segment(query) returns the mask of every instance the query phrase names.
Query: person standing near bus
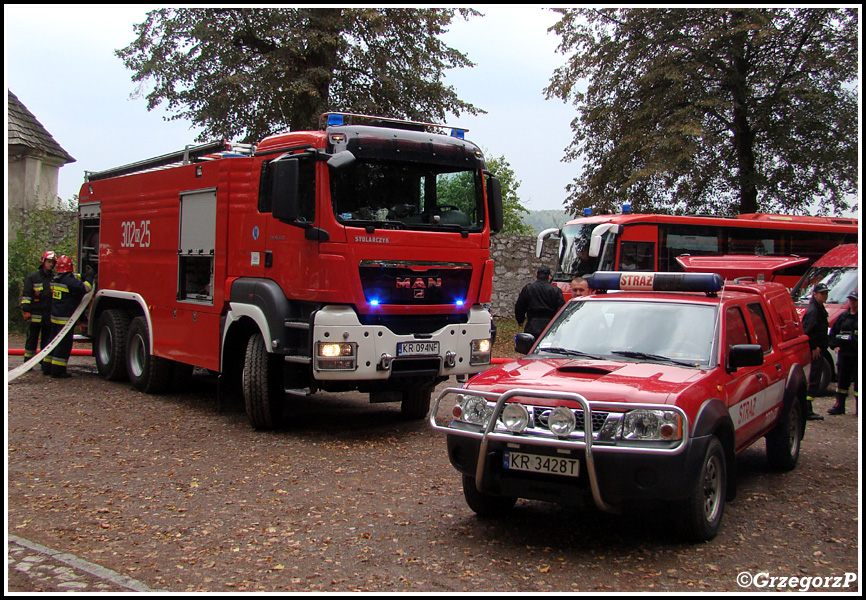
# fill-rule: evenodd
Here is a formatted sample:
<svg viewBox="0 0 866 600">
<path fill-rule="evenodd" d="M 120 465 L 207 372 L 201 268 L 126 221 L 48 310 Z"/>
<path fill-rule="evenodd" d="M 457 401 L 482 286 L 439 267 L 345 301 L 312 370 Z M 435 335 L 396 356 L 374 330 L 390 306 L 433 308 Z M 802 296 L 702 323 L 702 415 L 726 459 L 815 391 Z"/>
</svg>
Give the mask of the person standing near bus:
<svg viewBox="0 0 866 600">
<path fill-rule="evenodd" d="M 808 336 L 811 353 L 811 366 L 809 376 L 807 395 L 808 409 L 807 420 L 823 420 L 823 417 L 815 413 L 813 409 L 813 399 L 819 394 L 824 354 L 829 345 L 829 329 L 828 314 L 824 305 L 827 300 L 829 289 L 825 283 L 818 283 L 813 290 L 812 298 L 803 318 L 803 331 Z"/>
<path fill-rule="evenodd" d="M 830 332 L 830 347 L 837 349 L 837 385 L 835 405 L 828 410 L 828 414 L 833 415 L 845 414 L 845 406 L 850 384 L 854 382 L 854 395 L 857 399 L 858 337 L 858 292 L 855 290 L 848 295 L 849 309 L 837 318 Z"/>
<path fill-rule="evenodd" d="M 547 267 L 540 267 L 537 271 L 537 279 L 523 287 L 515 305 L 515 315 L 518 325 L 522 325 L 526 321 L 524 332 L 538 337 L 565 302 L 561 289 L 551 283 L 551 270 Z"/>
</svg>

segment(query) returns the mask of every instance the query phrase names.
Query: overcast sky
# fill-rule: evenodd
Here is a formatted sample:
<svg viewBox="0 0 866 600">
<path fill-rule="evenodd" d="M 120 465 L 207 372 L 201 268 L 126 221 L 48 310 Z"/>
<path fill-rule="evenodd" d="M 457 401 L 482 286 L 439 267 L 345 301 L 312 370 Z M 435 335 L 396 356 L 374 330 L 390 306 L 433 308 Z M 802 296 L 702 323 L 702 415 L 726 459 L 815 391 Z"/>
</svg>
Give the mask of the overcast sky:
<svg viewBox="0 0 866 600">
<path fill-rule="evenodd" d="M 77 160 L 60 170 L 59 195 L 66 200 L 79 192 L 85 170 L 96 171 L 179 150 L 193 142 L 198 132 L 182 121 L 165 121 L 166 112 L 158 108 L 148 113 L 145 98 L 130 99 L 136 85 L 114 51 L 133 42 L 133 24 L 142 22 L 149 7 L 130 5 L 5 5 L 5 84 L 36 117 L 61 146 Z M 556 20 L 556 15 L 540 8 L 507 6 L 480 9 L 486 16 L 465 21 L 457 17 L 445 39 L 448 44 L 468 54 L 476 67 L 449 73 L 447 81 L 463 99 L 487 111 L 484 116 L 455 118 L 449 123 L 470 129 L 467 138 L 485 148 L 489 156 L 505 156 L 521 185 L 517 191 L 526 207 L 533 210 L 562 208 L 566 185 L 575 177 L 577 165 L 561 163 L 563 152 L 571 139 L 570 123 L 575 110 L 557 100 L 545 100 L 543 90 L 563 57 L 555 53 L 558 37 L 546 31 Z"/>
</svg>

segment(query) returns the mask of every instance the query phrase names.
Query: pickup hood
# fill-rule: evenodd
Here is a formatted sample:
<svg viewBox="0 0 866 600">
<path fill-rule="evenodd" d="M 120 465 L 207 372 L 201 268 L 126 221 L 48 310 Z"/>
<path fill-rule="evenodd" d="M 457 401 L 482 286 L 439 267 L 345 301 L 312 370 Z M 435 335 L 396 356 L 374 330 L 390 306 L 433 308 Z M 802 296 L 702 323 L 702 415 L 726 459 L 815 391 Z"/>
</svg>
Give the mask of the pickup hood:
<svg viewBox="0 0 866 600">
<path fill-rule="evenodd" d="M 590 401 L 647 403 L 662 404 L 672 403 L 681 393 L 705 375 L 706 370 L 643 362 L 598 361 L 594 360 L 549 358 L 540 359 L 522 358 L 512 362 L 487 370 L 469 381 L 465 388 L 498 393 L 503 393 L 514 388 L 525 388 L 547 391 L 561 391 L 581 394 Z"/>
</svg>

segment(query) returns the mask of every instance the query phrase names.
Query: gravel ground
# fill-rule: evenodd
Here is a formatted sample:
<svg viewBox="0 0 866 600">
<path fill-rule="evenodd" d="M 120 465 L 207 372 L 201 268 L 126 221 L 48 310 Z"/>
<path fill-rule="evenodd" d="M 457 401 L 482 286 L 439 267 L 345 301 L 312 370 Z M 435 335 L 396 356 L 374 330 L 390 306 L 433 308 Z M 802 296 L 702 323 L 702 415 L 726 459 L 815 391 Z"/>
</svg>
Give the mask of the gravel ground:
<svg viewBox="0 0 866 600">
<path fill-rule="evenodd" d="M 590 507 L 569 508 L 521 500 L 507 521 L 480 520 L 465 506 L 457 473 L 449 466 L 443 439 L 423 422 L 403 422 L 398 405 L 371 405 L 359 394 L 320 394 L 290 407 L 288 425 L 275 433 L 251 430 L 242 411 L 218 413 L 215 381 L 198 372 L 187 392 L 152 397 L 98 377 L 91 358 L 72 358 L 69 380 L 52 380 L 32 371 L 7 385 L 7 527 L 10 534 L 103 567 L 159 591 L 376 592 L 599 592 L 768 591 L 767 579 L 738 579 L 738 574 L 829 578 L 827 592 L 859 590 L 859 420 L 854 413 L 809 424 L 797 470 L 783 475 L 768 471 L 762 443 L 743 453 L 738 460 L 739 496 L 728 505 L 721 533 L 708 544 L 681 544 L 667 520 L 654 514 L 609 516 Z M 8 591 L 59 591 L 79 588 L 10 568 Z M 20 549 L 9 543 L 8 563 L 22 564 Z M 823 414 L 833 402 L 828 396 L 815 402 Z M 800 588 L 780 579 L 775 584 L 782 591 Z M 21 347 L 20 338 L 10 336 L 9 347 Z M 858 575 L 854 583 L 842 579 L 847 572 Z M 8 368 L 20 365 L 21 357 L 11 357 Z"/>
</svg>

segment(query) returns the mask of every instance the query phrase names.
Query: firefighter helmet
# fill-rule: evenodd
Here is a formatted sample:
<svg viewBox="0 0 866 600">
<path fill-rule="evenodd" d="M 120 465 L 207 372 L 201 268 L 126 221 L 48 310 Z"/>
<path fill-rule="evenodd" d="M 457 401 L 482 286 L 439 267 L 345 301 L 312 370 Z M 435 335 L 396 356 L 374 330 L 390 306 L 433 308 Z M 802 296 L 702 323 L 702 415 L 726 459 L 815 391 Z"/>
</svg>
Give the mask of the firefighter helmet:
<svg viewBox="0 0 866 600">
<path fill-rule="evenodd" d="M 56 260 L 56 271 L 60 273 L 73 272 L 73 267 L 71 259 L 68 256 L 62 255 Z"/>
<path fill-rule="evenodd" d="M 55 252 L 51 251 L 46 251 L 43 255 L 42 257 L 41 264 L 43 264 L 48 260 L 52 261 L 56 261 L 56 256 Z"/>
</svg>

